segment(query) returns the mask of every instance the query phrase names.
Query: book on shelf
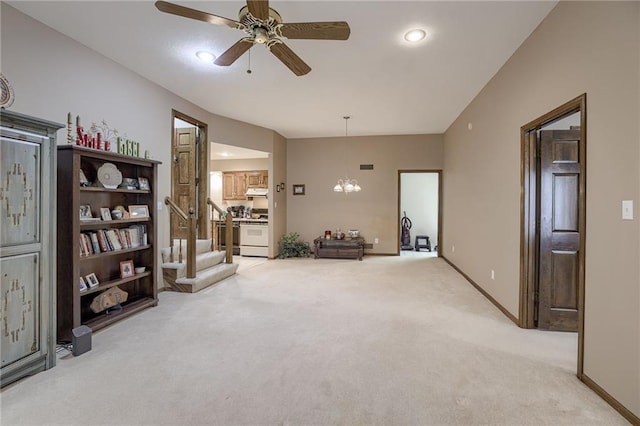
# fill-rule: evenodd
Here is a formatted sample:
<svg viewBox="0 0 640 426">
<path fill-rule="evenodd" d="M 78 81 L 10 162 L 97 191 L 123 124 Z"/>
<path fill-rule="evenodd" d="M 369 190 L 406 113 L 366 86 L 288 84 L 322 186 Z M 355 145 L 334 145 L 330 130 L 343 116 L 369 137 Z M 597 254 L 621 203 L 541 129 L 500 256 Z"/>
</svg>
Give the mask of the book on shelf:
<svg viewBox="0 0 640 426">
<path fill-rule="evenodd" d="M 132 248 L 136 248 L 140 246 L 141 245 L 140 240 L 140 235 L 138 226 L 134 225 L 134 226 L 129 227 L 129 234 Z"/>
<path fill-rule="evenodd" d="M 91 232 L 89 234 L 92 245 L 93 251 L 95 253 L 100 253 L 101 251 L 99 244 L 99 243 L 96 232 Z"/>
<path fill-rule="evenodd" d="M 81 252 L 81 256 L 88 256 L 93 254 L 93 251 L 91 242 L 89 236 L 81 232 L 80 236 Z"/>
<path fill-rule="evenodd" d="M 119 233 L 116 233 L 115 229 L 110 229 L 106 231 L 106 232 L 108 239 L 114 251 L 123 249 L 119 239 Z"/>
<path fill-rule="evenodd" d="M 101 252 L 105 252 L 110 251 L 105 238 L 103 230 L 98 230 L 96 233 L 99 244 L 101 251 Z"/>
</svg>

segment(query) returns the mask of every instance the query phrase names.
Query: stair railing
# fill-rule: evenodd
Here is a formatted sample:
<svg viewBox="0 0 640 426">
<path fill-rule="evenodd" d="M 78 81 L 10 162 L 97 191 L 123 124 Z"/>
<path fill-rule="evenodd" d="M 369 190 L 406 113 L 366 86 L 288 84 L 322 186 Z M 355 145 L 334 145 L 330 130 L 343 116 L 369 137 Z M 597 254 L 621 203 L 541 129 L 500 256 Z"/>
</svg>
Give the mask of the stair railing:
<svg viewBox="0 0 640 426">
<path fill-rule="evenodd" d="M 183 221 L 187 223 L 187 250 L 186 273 L 186 278 L 194 278 L 196 275 L 196 222 L 194 219 L 195 213 L 194 209 L 190 206 L 188 216 L 168 195 L 164 200 L 165 204 L 170 208 L 170 235 L 173 239 L 173 227 L 172 215 L 175 214 Z M 182 263 L 182 239 L 179 239 L 179 263 Z M 173 248 L 173 240 L 170 242 L 171 252 L 171 260 L 174 261 Z"/>
<path fill-rule="evenodd" d="M 210 221 L 211 219 L 211 227 L 212 251 L 217 247 L 216 228 L 214 217 L 214 210 L 219 213 L 219 217 L 225 219 L 225 239 L 226 245 L 225 250 L 226 254 L 225 261 L 227 263 L 233 263 L 233 220 L 232 216 L 218 206 L 209 198 L 207 198 L 207 203 L 211 208 Z"/>
</svg>

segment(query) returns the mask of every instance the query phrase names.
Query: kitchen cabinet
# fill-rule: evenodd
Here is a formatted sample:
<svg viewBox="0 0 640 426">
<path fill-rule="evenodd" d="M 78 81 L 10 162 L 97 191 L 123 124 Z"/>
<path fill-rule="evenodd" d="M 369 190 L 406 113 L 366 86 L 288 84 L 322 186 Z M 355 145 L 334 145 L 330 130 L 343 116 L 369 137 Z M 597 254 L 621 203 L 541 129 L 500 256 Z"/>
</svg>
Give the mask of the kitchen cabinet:
<svg viewBox="0 0 640 426">
<path fill-rule="evenodd" d="M 258 170 L 256 171 L 245 171 L 223 172 L 223 200 L 247 200 L 245 195 L 247 188 L 268 188 L 268 170 Z"/>
<path fill-rule="evenodd" d="M 255 171 L 247 172 L 246 175 L 247 188 L 268 188 L 268 170 L 262 170 L 260 171 Z"/>
<path fill-rule="evenodd" d="M 246 183 L 246 176 L 245 172 L 223 172 L 223 200 L 244 200 L 246 199 L 245 195 L 247 186 Z"/>
</svg>

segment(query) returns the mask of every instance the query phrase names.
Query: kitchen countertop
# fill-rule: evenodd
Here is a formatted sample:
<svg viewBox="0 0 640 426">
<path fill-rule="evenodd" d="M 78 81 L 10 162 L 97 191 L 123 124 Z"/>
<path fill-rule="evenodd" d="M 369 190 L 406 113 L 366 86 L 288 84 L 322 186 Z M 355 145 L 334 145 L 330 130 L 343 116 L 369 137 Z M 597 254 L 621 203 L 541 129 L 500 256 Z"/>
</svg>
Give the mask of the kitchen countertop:
<svg viewBox="0 0 640 426">
<path fill-rule="evenodd" d="M 262 224 L 268 224 L 268 219 L 259 219 L 239 218 L 233 218 L 233 222 L 236 223 L 243 223 Z M 224 219 L 220 219 L 216 221 L 219 222 L 224 223 L 225 221 Z"/>
</svg>

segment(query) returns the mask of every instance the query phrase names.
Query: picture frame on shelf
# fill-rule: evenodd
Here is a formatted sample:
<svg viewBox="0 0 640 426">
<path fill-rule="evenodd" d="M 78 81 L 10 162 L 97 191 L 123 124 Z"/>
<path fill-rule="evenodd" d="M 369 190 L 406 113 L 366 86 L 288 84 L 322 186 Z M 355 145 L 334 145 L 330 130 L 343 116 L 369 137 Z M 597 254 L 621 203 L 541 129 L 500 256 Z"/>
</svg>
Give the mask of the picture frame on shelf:
<svg viewBox="0 0 640 426">
<path fill-rule="evenodd" d="M 124 261 L 120 261 L 120 276 L 122 279 L 134 276 L 135 274 L 133 260 L 128 260 Z"/>
<path fill-rule="evenodd" d="M 149 181 L 147 178 L 143 177 L 138 177 L 138 185 L 140 190 L 149 191 L 150 189 Z"/>
<path fill-rule="evenodd" d="M 91 273 L 91 274 L 86 275 L 86 281 L 89 287 L 89 288 L 93 288 L 99 285 L 99 282 L 95 273 Z"/>
<path fill-rule="evenodd" d="M 84 292 L 88 290 L 87 284 L 82 276 L 80 276 L 79 279 L 80 288 L 80 292 Z"/>
<path fill-rule="evenodd" d="M 293 195 L 305 195 L 305 184 L 293 184 L 292 189 L 293 187 Z"/>
<path fill-rule="evenodd" d="M 148 218 L 149 216 L 149 210 L 147 205 L 131 205 L 128 207 L 129 213 L 130 220 L 131 219 L 144 218 Z"/>
<path fill-rule="evenodd" d="M 100 207 L 101 217 L 103 221 L 111 221 L 112 219 L 111 213 L 109 208 L 107 207 L 102 207 L 101 209 Z"/>
<path fill-rule="evenodd" d="M 88 221 L 101 220 L 98 218 L 94 218 L 92 214 L 91 206 L 88 204 L 83 204 L 85 205 L 80 205 L 79 210 L 79 216 L 81 221 Z"/>
</svg>

